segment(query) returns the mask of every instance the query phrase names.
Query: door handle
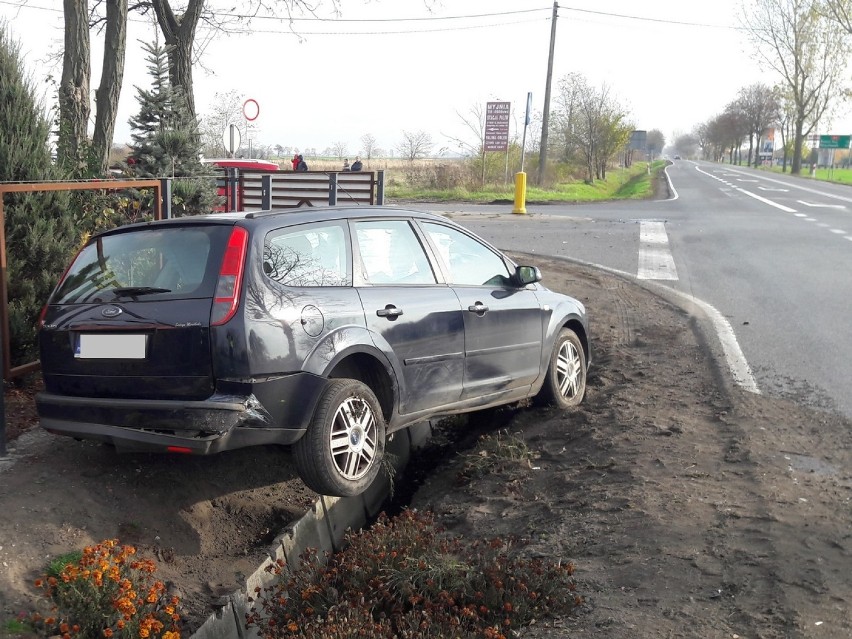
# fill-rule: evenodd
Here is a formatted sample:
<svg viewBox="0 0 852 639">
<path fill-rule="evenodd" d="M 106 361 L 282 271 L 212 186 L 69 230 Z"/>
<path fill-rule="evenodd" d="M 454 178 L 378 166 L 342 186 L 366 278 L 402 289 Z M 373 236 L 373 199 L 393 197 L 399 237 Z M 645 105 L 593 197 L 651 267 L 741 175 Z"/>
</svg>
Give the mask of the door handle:
<svg viewBox="0 0 852 639">
<path fill-rule="evenodd" d="M 380 317 L 385 317 L 390 320 L 394 320 L 399 316 L 403 315 L 403 310 L 398 308 L 391 304 L 387 304 L 384 309 L 378 309 L 375 314 Z"/>
<path fill-rule="evenodd" d="M 485 305 L 478 301 L 475 304 L 468 307 L 468 311 L 481 315 L 489 310 L 488 306 Z"/>
</svg>

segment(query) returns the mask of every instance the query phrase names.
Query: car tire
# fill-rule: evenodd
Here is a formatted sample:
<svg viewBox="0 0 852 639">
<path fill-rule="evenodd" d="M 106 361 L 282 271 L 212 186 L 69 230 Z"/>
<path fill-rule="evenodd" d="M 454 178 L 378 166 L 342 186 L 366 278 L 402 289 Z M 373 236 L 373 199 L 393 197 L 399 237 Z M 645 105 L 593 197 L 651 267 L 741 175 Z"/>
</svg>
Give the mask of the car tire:
<svg viewBox="0 0 852 639">
<path fill-rule="evenodd" d="M 537 397 L 542 403 L 551 404 L 563 409 L 578 405 L 582 401 L 586 386 L 586 359 L 582 344 L 575 332 L 567 328 L 563 328 L 558 335 L 548 364 L 548 368 L 544 383 Z"/>
<path fill-rule="evenodd" d="M 332 379 L 321 396 L 306 434 L 294 444 L 293 449 L 297 470 L 304 483 L 317 493 L 332 496 L 348 497 L 360 494 L 373 482 L 380 471 L 384 455 L 386 427 L 380 404 L 371 389 L 362 382 L 351 379 Z"/>
</svg>

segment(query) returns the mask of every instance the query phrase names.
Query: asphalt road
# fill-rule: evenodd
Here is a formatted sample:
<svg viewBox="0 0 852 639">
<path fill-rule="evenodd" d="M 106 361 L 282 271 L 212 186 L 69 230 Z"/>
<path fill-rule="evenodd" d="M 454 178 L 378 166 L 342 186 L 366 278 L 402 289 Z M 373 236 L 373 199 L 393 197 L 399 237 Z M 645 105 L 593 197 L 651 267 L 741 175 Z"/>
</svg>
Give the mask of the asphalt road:
<svg viewBox="0 0 852 639">
<path fill-rule="evenodd" d="M 587 205 L 527 205 L 527 215 L 511 215 L 512 205 L 429 205 L 423 208 L 454 213 L 452 217 L 503 249 L 568 257 L 629 273 L 642 279 L 653 280 L 711 305 L 727 319 L 760 391 L 852 416 L 852 344 L 848 321 L 852 308 L 852 188 L 731 166 L 680 160 L 667 169 L 677 197 L 666 201 L 618 202 Z"/>
</svg>

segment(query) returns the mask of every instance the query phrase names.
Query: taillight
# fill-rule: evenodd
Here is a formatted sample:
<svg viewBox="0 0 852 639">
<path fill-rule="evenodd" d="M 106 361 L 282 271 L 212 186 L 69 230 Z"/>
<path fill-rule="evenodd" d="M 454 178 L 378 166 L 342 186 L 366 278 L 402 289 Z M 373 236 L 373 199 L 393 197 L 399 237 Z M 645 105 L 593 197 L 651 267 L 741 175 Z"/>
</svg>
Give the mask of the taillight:
<svg viewBox="0 0 852 639">
<path fill-rule="evenodd" d="M 224 324 L 233 317 L 238 307 L 247 249 L 248 233 L 245 229 L 236 226 L 231 233 L 222 261 L 214 296 L 213 308 L 211 314 L 211 325 L 215 326 Z"/>
</svg>

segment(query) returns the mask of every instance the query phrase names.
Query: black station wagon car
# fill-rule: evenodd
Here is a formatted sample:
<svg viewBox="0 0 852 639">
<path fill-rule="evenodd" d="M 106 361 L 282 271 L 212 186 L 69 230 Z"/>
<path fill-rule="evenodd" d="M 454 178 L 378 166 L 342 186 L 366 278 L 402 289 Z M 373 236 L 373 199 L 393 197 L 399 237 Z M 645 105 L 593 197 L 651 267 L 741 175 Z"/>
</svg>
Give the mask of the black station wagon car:
<svg viewBox="0 0 852 639">
<path fill-rule="evenodd" d="M 292 445 L 298 472 L 308 486 L 322 494 L 352 496 L 366 489 L 380 471 L 387 435 L 431 417 L 482 409 L 537 396 L 566 408 L 582 401 L 591 354 L 586 312 L 580 301 L 544 288 L 536 266 L 519 266 L 477 236 L 439 215 L 381 207 L 344 207 L 209 215 L 130 225 L 94 236 L 75 258 L 48 301 L 40 321 L 40 350 L 45 389 L 36 399 L 41 425 L 52 433 L 109 442 L 119 450 L 209 454 L 241 447 L 272 444 Z"/>
</svg>

